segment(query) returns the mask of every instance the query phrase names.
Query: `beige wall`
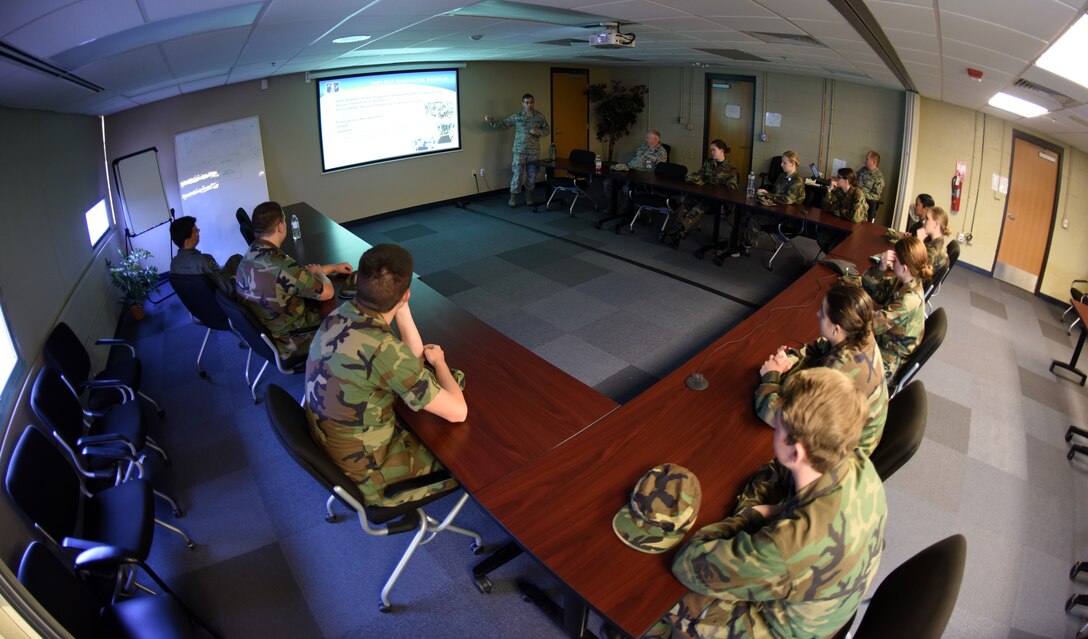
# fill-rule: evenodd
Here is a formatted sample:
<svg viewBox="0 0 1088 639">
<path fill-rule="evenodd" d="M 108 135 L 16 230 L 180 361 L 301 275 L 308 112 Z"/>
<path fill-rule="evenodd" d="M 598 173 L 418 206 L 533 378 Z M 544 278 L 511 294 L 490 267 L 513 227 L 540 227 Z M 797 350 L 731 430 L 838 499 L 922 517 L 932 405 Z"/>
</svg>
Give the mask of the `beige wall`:
<svg viewBox="0 0 1088 639">
<path fill-rule="evenodd" d="M 917 166 L 911 193 L 929 192 L 940 206 L 950 209 L 950 183 L 957 160 L 968 163 L 968 177 L 962 192 L 960 213 L 950 213 L 953 236 L 961 232 L 972 232 L 973 240 L 962 246 L 961 261 L 989 272 L 996 256 L 1003 218 L 1006 196 L 992 189 L 992 174 L 1008 177 L 1011 158 L 1012 136 L 1015 129 L 1054 143 L 1064 150 L 1059 198 L 1050 251 L 1044 269 L 1040 292 L 1060 300 L 1067 299 L 1070 280 L 1088 275 L 1088 253 L 1083 249 L 1088 242 L 1088 220 L 1082 207 L 1088 200 L 1088 154 L 1018 124 L 935 100 L 922 98 L 919 139 L 916 152 Z M 1060 224 L 1068 216 L 1069 228 L 1064 230 Z"/>
<path fill-rule="evenodd" d="M 0 290 L 24 367 L 11 404 L 5 402 L 4 421 L 6 426 L 0 452 L 0 467 L 4 467 L 17 438 L 25 426 L 36 421 L 25 400 L 29 385 L 41 364 L 41 346 L 56 321 L 65 320 L 87 344 L 97 337 L 113 337 L 117 323 L 118 309 L 104 263 L 107 258 L 117 258 L 118 233 L 112 232 L 92 250 L 86 231 L 84 212 L 107 194 L 100 120 L 92 117 L 0 108 L 0 139 L 5 140 L 0 157 L 0 190 L 5 198 L 3 249 L 0 253 Z M 0 498 L 0 558 L 10 566 L 15 564 L 30 536 L 27 528 L 6 497 Z M 92 347 L 98 367 L 104 362 L 105 349 Z"/>
</svg>

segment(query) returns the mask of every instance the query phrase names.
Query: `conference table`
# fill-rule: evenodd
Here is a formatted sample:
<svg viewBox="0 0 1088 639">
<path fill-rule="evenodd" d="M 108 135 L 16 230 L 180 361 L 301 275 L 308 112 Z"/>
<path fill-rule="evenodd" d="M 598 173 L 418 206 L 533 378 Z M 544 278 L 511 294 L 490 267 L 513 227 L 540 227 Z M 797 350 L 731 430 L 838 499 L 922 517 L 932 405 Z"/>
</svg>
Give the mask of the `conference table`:
<svg viewBox="0 0 1088 639">
<path fill-rule="evenodd" d="M 1088 337 L 1088 305 L 1074 299 L 1070 300 L 1081 322 L 1081 333 L 1069 362 L 1067 363 L 1057 360 L 1053 360 L 1049 370 L 1053 373 L 1055 366 L 1068 371 L 1079 377 L 1081 386 L 1085 385 L 1088 375 L 1077 367 L 1078 362 L 1086 340 Z"/>
<path fill-rule="evenodd" d="M 612 519 L 641 475 L 658 463 L 678 463 L 696 472 L 704 492 L 696 528 L 727 517 L 739 487 L 759 466 L 773 457 L 772 432 L 755 414 L 751 401 L 761 363 L 782 344 L 797 346 L 817 337 L 816 311 L 825 292 L 839 277 L 828 266 L 815 265 L 776 297 L 659 382 L 621 407 L 456 306 L 419 280 L 413 281 L 411 307 L 424 341 L 441 344 L 451 365 L 465 371 L 469 417 L 463 424 L 450 424 L 424 411 L 415 414 L 398 403 L 398 414 L 521 548 L 536 558 L 567 586 L 562 607 L 537 600 L 574 637 L 591 637 L 585 627 L 587 605 L 635 637 L 646 631 L 685 591 L 668 569 L 674 551 L 659 555 L 641 554 L 622 543 L 612 531 Z M 283 249 L 302 263 L 347 261 L 355 265 L 368 244 L 302 202 L 284 209 L 300 218 L 304 238 L 297 243 L 288 238 Z M 854 231 L 833 252 L 865 268 L 869 256 L 887 248 L 883 227 L 823 219 L 831 216 L 800 207 L 775 207 L 775 212 Z M 706 391 L 691 391 L 683 381 L 697 370 L 710 382 Z M 724 199 L 732 190 L 715 187 Z"/>
</svg>

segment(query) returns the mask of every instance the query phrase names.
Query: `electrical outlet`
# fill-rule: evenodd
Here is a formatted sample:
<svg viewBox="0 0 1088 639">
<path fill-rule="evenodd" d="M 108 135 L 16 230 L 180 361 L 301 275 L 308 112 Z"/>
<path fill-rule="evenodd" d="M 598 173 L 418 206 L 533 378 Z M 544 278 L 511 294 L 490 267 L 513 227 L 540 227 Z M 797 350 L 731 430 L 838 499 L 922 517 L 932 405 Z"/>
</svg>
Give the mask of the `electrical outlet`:
<svg viewBox="0 0 1088 639">
<path fill-rule="evenodd" d="M 1063 229 L 1068 229 L 1069 227 L 1069 219 L 1067 218 L 1063 218 L 1062 223 L 1061 225 Z"/>
<path fill-rule="evenodd" d="M 961 244 L 965 243 L 966 241 L 966 237 L 964 233 L 960 232 L 957 237 L 957 242 Z"/>
<path fill-rule="evenodd" d="M 485 176 L 485 168 L 480 167 L 482 168 L 479 169 L 479 174 L 481 177 Z"/>
</svg>

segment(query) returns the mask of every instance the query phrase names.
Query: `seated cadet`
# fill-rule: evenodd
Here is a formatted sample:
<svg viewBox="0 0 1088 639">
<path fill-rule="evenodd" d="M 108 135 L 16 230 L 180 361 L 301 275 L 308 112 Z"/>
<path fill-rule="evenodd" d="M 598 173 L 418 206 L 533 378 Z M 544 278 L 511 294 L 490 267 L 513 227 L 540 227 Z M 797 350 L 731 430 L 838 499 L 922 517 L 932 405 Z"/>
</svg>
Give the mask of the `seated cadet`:
<svg viewBox="0 0 1088 639">
<path fill-rule="evenodd" d="M 928 253 L 923 243 L 915 237 L 899 239 L 894 248 L 881 254 L 881 261 L 869 269 L 862 278 L 862 286 L 879 307 L 874 316 L 873 331 L 884 361 L 886 379 L 891 380 L 901 364 L 919 344 L 923 336 L 925 315 L 922 282 L 931 278 L 933 271 L 928 262 Z M 888 268 L 892 270 L 892 275 L 885 275 Z"/>
<path fill-rule="evenodd" d="M 713 637 L 759 638 L 830 637 L 851 619 L 878 570 L 887 510 L 883 484 L 869 459 L 856 447 L 867 413 L 865 398 L 842 372 L 826 368 L 811 368 L 790 376 L 781 392 L 773 421 L 775 460 L 758 470 L 741 493 L 731 517 L 699 529 L 674 558 L 671 571 L 689 591 L 645 636 L 657 639 L 704 638 Z"/>
<path fill-rule="evenodd" d="M 855 223 L 868 221 L 868 203 L 863 192 L 858 186 L 857 177 L 852 169 L 844 167 L 839 169 L 836 176 L 832 178 L 830 190 L 825 194 L 821 207 L 823 211 Z M 817 229 L 816 236 L 817 244 L 823 252 L 828 253 L 845 237 L 842 233 L 822 228 Z"/>
<path fill-rule="evenodd" d="M 647 132 L 644 143 L 637 148 L 631 159 L 626 164 L 629 170 L 638 170 L 653 171 L 658 163 L 667 161 L 668 155 L 665 147 L 660 144 L 660 133 L 656 130 L 652 129 Z M 629 185 L 625 184 L 620 195 L 623 199 L 621 214 L 628 215 L 633 212 L 632 203 L 629 197 Z M 613 180 L 606 177 L 603 181 L 603 187 L 605 195 L 611 198 L 613 186 Z M 605 214 L 612 214 L 611 209 Z"/>
<path fill-rule="evenodd" d="M 200 229 L 196 225 L 196 217 L 186 216 L 171 221 L 169 229 L 171 240 L 180 248 L 171 261 L 170 273 L 187 275 L 196 274 L 207 276 L 215 285 L 227 293 L 233 290 L 235 273 L 242 256 L 237 254 L 230 256 L 222 269 L 212 255 L 202 253 L 196 249 L 200 239 Z"/>
<path fill-rule="evenodd" d="M 688 183 L 722 185 L 732 189 L 738 189 L 737 168 L 725 158 L 730 150 L 724 141 L 716 139 L 709 143 L 710 156 L 698 170 L 690 172 L 685 179 Z M 716 202 L 705 200 L 690 202 L 686 196 L 676 211 L 676 221 L 661 239 L 672 246 L 677 247 L 681 241 L 699 221 L 707 209 L 716 206 Z M 690 209 L 686 209 L 687 205 L 692 205 Z"/>
<path fill-rule="evenodd" d="M 770 191 L 761 188 L 757 190 L 757 198 L 762 202 L 766 200 L 775 204 L 799 205 L 804 202 L 805 194 L 804 181 L 797 173 L 800 162 L 797 152 L 790 150 L 782 154 L 780 164 L 783 172 L 778 176 Z M 747 255 L 747 250 L 757 245 L 759 229 L 772 234 L 778 231 L 777 223 L 769 224 L 757 217 L 753 219 L 751 213 L 745 213 L 738 228 L 743 229 L 738 250 L 730 254 L 728 249 L 715 250 L 715 261 L 720 262 L 728 254 L 733 257 Z"/>
<path fill-rule="evenodd" d="M 867 152 L 863 168 L 859 169 L 857 173 L 857 182 L 863 193 L 866 200 L 877 201 L 881 200 L 882 195 L 885 185 L 885 178 L 879 168 L 880 156 L 876 151 L 871 150 Z"/>
<path fill-rule="evenodd" d="M 913 206 L 909 212 L 910 224 L 905 235 L 914 235 L 923 224 L 925 219 L 925 213 L 935 206 L 935 200 L 928 194 L 922 193 L 917 196 Z"/>
<path fill-rule="evenodd" d="M 288 356 L 305 353 L 312 337 L 312 329 L 316 328 L 320 320 L 318 309 L 311 300 L 321 301 L 331 299 L 335 291 L 327 276 L 334 273 L 351 274 L 351 266 L 347 263 L 301 266 L 279 248 L 287 234 L 286 220 L 281 206 L 275 202 L 265 202 L 254 208 L 252 216 L 255 238 L 238 267 L 236 278 L 236 294 L 268 329 L 281 356 Z"/>
<path fill-rule="evenodd" d="M 322 323 L 312 343 L 306 370 L 305 397 L 312 435 L 347 476 L 358 483 L 368 505 L 395 506 L 457 485 L 452 479 L 386 497 L 386 486 L 443 469 L 440 463 L 397 418 L 393 407 L 398 396 L 414 411 L 422 409 L 452 422 L 464 421 L 468 411 L 459 380 L 464 376 L 448 367 L 441 347 L 423 344 L 409 307 L 413 262 L 411 254 L 397 244 L 382 244 L 365 251 L 359 263 L 356 299 L 341 304 Z M 400 338 L 393 332 L 394 322 Z"/>
<path fill-rule="evenodd" d="M 920 226 L 916 231 L 916 236 L 924 242 L 926 246 L 930 264 L 934 273 L 949 265 L 949 258 L 946 246 L 946 238 L 952 233 L 949 224 L 949 217 L 946 211 L 941 207 L 933 206 L 927 210 Z M 930 280 L 924 280 L 924 285 L 928 285 Z"/>
<path fill-rule="evenodd" d="M 868 402 L 868 418 L 857 447 L 866 455 L 870 455 L 880 441 L 886 419 L 889 399 L 882 358 L 872 331 L 874 311 L 872 301 L 868 294 L 856 286 L 840 283 L 831 288 L 823 300 L 817 314 L 820 337 L 812 343 L 797 350 L 782 346 L 766 360 L 760 369 L 761 381 L 755 392 L 755 412 L 767 423 L 773 425 L 774 405 L 785 381 L 798 371 L 818 367 L 825 367 L 839 370 L 848 376 Z"/>
</svg>

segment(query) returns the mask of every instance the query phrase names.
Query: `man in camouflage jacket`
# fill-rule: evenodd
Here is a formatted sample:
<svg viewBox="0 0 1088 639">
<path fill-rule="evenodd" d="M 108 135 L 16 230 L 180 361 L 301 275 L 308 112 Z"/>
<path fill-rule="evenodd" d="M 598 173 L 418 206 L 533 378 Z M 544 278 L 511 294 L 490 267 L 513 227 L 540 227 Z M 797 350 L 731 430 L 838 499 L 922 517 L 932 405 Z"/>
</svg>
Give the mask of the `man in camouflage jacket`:
<svg viewBox="0 0 1088 639">
<path fill-rule="evenodd" d="M 869 151 L 866 155 L 865 166 L 857 171 L 857 178 L 858 184 L 867 200 L 880 201 L 885 185 L 885 178 L 879 168 L 880 156 L 876 151 Z"/>
<path fill-rule="evenodd" d="M 394 483 L 442 470 L 439 460 L 398 420 L 393 408 L 399 396 L 412 411 L 425 410 L 454 423 L 465 420 L 468 409 L 462 392 L 463 374 L 448 367 L 442 349 L 435 344 L 424 346 L 408 306 L 413 261 L 409 252 L 395 244 L 382 244 L 369 249 L 360 260 L 356 299 L 344 303 L 323 321 L 312 343 L 306 369 L 305 398 L 313 437 L 347 476 L 356 482 L 368 505 L 395 506 L 457 485 L 452 479 L 391 495 L 387 490 Z M 392 330 L 395 323 L 400 338 Z"/>
<path fill-rule="evenodd" d="M 870 460 L 855 448 L 866 414 L 865 400 L 841 372 L 818 367 L 792 375 L 783 390 L 775 423 L 775 461 L 758 471 L 739 496 L 732 517 L 700 529 L 674 557 L 673 574 L 690 590 L 645 636 L 656 639 L 680 638 L 822 638 L 831 636 L 851 619 L 878 569 L 886 516 L 886 501 L 882 484 Z"/>
<path fill-rule="evenodd" d="M 523 109 L 500 121 L 489 115 L 484 116 L 485 123 L 494 128 L 504 128 L 515 127 L 515 135 L 513 145 L 512 178 L 510 186 L 510 195 L 509 206 L 513 207 L 517 205 L 515 197 L 521 187 L 522 173 L 525 172 L 525 197 L 527 206 L 535 204 L 532 192 L 535 187 L 537 166 L 530 163 L 540 158 L 540 138 L 550 134 L 550 128 L 543 114 L 535 110 L 535 98 L 529 93 L 522 95 Z"/>
</svg>

